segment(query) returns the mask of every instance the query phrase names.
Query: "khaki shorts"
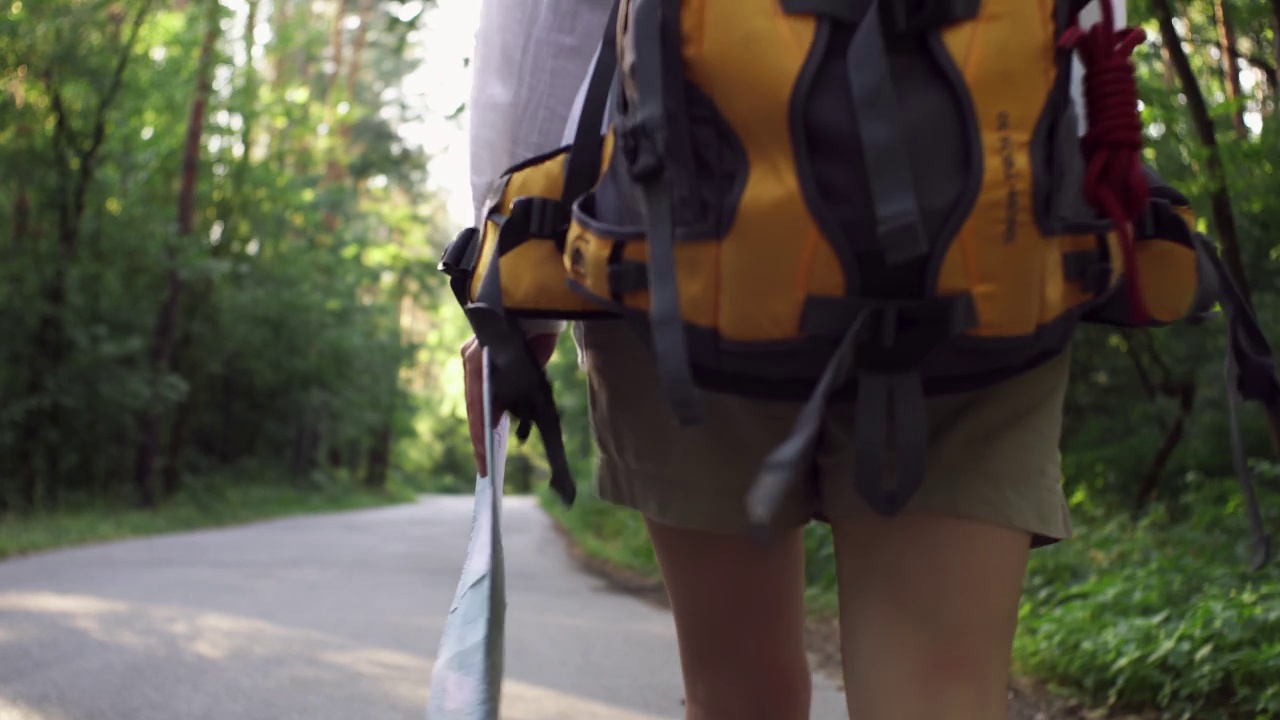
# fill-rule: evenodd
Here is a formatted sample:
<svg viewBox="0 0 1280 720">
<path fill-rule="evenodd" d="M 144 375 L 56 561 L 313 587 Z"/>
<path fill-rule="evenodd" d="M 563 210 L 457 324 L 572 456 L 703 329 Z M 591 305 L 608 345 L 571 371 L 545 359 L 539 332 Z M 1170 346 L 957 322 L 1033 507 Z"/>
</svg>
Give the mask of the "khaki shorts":
<svg viewBox="0 0 1280 720">
<path fill-rule="evenodd" d="M 763 458 L 788 435 L 802 404 L 703 392 L 702 424 L 683 428 L 674 421 L 650 352 L 625 322 L 580 322 L 574 329 L 588 377 L 592 425 L 600 455 L 597 490 L 602 500 L 631 508 L 662 524 L 721 533 L 742 533 L 747 529 L 745 498 Z M 1068 538 L 1072 527 L 1062 485 L 1060 443 L 1064 397 L 1069 373 L 1069 355 L 1065 353 L 1048 363 L 1002 384 L 978 392 L 928 398 L 929 452 L 925 483 L 907 509 L 972 519 L 1028 532 L 1037 546 Z M 779 519 L 783 526 L 800 526 L 819 514 L 830 518 L 872 512 L 853 489 L 852 407 L 830 405 L 809 483 L 799 482 L 782 506 Z"/>
</svg>

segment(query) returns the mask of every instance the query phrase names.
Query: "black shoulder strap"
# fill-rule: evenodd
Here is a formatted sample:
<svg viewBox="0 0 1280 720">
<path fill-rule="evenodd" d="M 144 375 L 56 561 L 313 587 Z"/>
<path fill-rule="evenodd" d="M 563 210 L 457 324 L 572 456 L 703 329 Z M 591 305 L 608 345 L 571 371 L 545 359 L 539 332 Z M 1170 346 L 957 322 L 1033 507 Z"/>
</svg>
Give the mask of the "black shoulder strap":
<svg viewBox="0 0 1280 720">
<path fill-rule="evenodd" d="M 683 426 L 697 424 L 700 418 L 698 395 L 694 384 L 686 343 L 676 271 L 673 198 L 668 171 L 668 138 L 665 75 L 670 69 L 664 63 L 664 14 L 661 7 L 670 0 L 634 0 L 630 20 L 635 38 L 634 106 L 627 108 L 618 137 L 631 179 L 639 187 L 648 235 L 650 299 L 649 318 L 654 355 L 676 419 Z"/>
<path fill-rule="evenodd" d="M 612 8 L 604 29 L 594 66 L 591 73 L 566 166 L 565 180 L 561 198 L 563 205 L 568 208 L 576 199 L 590 190 L 597 180 L 602 160 L 603 136 L 601 131 L 610 96 L 617 79 L 617 29 L 620 0 L 613 0 Z"/>
</svg>

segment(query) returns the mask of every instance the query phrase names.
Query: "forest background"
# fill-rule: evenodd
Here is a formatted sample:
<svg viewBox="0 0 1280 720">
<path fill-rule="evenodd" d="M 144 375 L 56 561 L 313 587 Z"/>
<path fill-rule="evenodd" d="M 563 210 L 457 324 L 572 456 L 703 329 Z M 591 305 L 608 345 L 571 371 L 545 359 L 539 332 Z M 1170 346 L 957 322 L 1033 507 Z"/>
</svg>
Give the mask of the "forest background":
<svg viewBox="0 0 1280 720">
<path fill-rule="evenodd" d="M 452 179 L 452 200 L 430 170 L 441 149 L 432 129 L 465 122 L 464 95 L 433 86 L 431 65 L 445 5 L 412 0 L 0 0 L 0 557 L 71 543 L 300 512 L 409 500 L 423 492 L 470 492 L 474 471 L 462 410 L 458 348 L 470 333 L 435 263 L 467 204 L 465 180 Z M 1215 320 L 1204 327 L 1131 332 L 1088 327 L 1076 346 L 1064 441 L 1065 478 L 1079 537 L 1033 556 L 1016 649 L 1018 672 L 1099 707 L 1202 718 L 1280 718 L 1280 569 L 1247 572 L 1247 529 L 1233 477 L 1223 376 L 1224 332 Z M 1189 197 L 1273 341 L 1280 338 L 1280 0 L 1129 0 L 1129 17 L 1149 35 L 1136 54 L 1148 162 Z M 546 471 L 537 439 L 512 453 L 510 492 L 536 492 L 587 555 L 651 578 L 657 571 L 638 517 L 590 498 L 566 513 L 544 491 Z M 567 336 L 551 367 L 577 477 L 589 489 L 594 458 L 583 379 Z M 1280 473 L 1273 430 L 1254 407 L 1242 415 L 1245 445 L 1271 528 L 1280 527 Z M 819 617 L 833 609 L 834 575 L 829 535 L 817 525 L 808 534 L 811 607 Z"/>
</svg>

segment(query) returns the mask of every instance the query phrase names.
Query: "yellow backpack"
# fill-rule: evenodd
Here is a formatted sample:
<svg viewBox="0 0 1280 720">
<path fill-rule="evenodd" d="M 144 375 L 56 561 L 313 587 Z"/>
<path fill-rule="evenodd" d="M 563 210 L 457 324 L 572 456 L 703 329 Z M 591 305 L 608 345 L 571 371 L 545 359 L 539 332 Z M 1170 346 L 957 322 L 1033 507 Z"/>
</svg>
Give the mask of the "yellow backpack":
<svg viewBox="0 0 1280 720">
<path fill-rule="evenodd" d="M 697 422 L 697 388 L 807 401 L 794 432 L 767 460 L 748 502 L 753 519 L 763 526 L 800 470 L 829 397 L 844 390 L 858 407 L 856 488 L 871 507 L 889 516 L 903 509 L 924 479 L 926 395 L 972 390 L 1008 379 L 1060 354 L 1082 321 L 1143 328 L 1199 318 L 1221 301 L 1228 314 L 1234 383 L 1244 396 L 1280 412 L 1280 394 L 1270 349 L 1183 198 L 1140 162 L 1141 131 L 1130 54 L 1142 33 L 1116 30 L 1107 2 L 1102 23 L 1082 32 L 1075 24 L 1082 2 L 1009 0 L 619 0 L 605 33 L 573 144 L 513 167 L 495 184 L 480 226 L 463 232 L 446 250 L 441 263 L 482 344 L 490 350 L 504 405 L 548 439 L 554 486 L 571 502 L 572 490 L 549 383 L 532 362 L 517 321 L 522 318 L 627 319 L 645 331 L 680 422 Z M 1089 131 L 1081 140 L 1069 83 L 1073 52 L 1085 63 Z M 1246 483 L 1260 558 L 1268 544 Z"/>
</svg>

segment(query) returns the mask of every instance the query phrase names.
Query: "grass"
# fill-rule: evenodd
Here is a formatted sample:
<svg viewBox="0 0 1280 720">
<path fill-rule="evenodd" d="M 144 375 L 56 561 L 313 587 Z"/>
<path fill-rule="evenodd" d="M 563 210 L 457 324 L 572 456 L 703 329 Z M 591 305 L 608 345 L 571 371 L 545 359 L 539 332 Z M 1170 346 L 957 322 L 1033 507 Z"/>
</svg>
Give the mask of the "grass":
<svg viewBox="0 0 1280 720">
<path fill-rule="evenodd" d="M 1280 588 L 1280 570 L 1275 564 L 1258 573 L 1249 572 L 1245 549 L 1249 536 L 1231 482 L 1206 482 L 1184 492 L 1184 503 L 1175 513 L 1159 508 L 1136 521 L 1124 516 L 1080 512 L 1080 539 L 1035 554 L 1022 604 L 1015 657 L 1019 670 L 1095 705 L 1135 711 L 1159 708 L 1165 718 L 1212 720 L 1280 717 Z M 1270 528 L 1280 523 L 1275 494 L 1260 490 Z"/>
<path fill-rule="evenodd" d="M 588 487 L 581 487 L 573 508 L 567 509 L 556 495 L 543 483 L 538 486 L 538 496 L 544 509 L 558 521 L 576 545 L 587 555 L 615 567 L 651 580 L 658 580 L 660 576 L 655 554 L 645 530 L 642 516 L 638 513 L 621 508 L 602 501 Z"/>
<path fill-rule="evenodd" d="M 141 510 L 114 503 L 26 516 L 0 516 L 0 559 L 76 545 L 182 531 L 234 525 L 257 520 L 294 515 L 365 508 L 412 501 L 417 491 L 395 480 L 386 491 L 372 491 L 340 477 L 302 484 L 269 478 L 255 482 L 220 480 L 191 483 L 170 500 L 154 510 Z"/>
</svg>

